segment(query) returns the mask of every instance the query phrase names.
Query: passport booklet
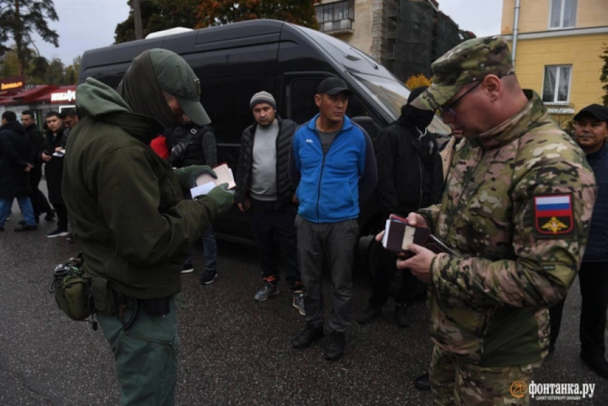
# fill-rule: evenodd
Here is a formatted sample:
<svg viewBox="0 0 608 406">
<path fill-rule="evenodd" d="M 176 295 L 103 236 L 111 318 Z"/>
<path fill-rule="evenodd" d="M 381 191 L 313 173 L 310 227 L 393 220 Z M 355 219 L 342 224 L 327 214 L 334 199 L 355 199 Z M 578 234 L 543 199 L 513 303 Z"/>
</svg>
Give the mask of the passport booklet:
<svg viewBox="0 0 608 406">
<path fill-rule="evenodd" d="M 407 250 L 408 244 L 416 244 L 424 247 L 436 253 L 444 252 L 450 255 L 458 256 L 455 252 L 431 233 L 429 228 L 421 226 L 413 226 L 409 224 L 407 219 L 392 214 L 386 221 L 385 227 L 385 231 L 382 242 L 384 248 L 398 254 L 403 253 L 412 254 Z"/>
</svg>

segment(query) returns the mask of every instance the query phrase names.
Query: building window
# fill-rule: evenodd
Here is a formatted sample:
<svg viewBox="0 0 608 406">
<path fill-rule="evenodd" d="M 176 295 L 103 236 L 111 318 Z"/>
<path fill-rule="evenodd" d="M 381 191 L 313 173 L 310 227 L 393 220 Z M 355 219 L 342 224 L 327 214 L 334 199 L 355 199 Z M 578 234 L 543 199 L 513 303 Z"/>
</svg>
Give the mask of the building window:
<svg viewBox="0 0 608 406">
<path fill-rule="evenodd" d="M 351 30 L 354 19 L 354 0 L 345 0 L 347 1 L 342 1 L 318 5 L 315 8 L 317 21 L 322 32 L 328 32 L 344 30 Z"/>
<path fill-rule="evenodd" d="M 543 102 L 548 103 L 568 103 L 569 99 L 571 78 L 572 66 L 546 66 L 545 71 L 543 91 Z"/>
<path fill-rule="evenodd" d="M 549 28 L 555 29 L 564 28 L 571 28 L 576 26 L 577 8 L 577 0 L 551 0 L 550 15 Z"/>
</svg>

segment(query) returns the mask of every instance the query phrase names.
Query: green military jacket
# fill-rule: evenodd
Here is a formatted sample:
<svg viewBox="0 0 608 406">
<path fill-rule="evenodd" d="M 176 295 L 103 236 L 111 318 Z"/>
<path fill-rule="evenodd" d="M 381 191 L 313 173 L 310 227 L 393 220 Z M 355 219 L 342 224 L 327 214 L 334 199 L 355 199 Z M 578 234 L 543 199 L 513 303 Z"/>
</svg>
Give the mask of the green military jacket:
<svg viewBox="0 0 608 406">
<path fill-rule="evenodd" d="M 115 290 L 127 296 L 145 299 L 168 297 L 180 291 L 180 279 L 183 262 L 191 245 L 211 223 L 217 213 L 216 204 L 209 199 L 184 200 L 179 183 L 171 167 L 147 145 L 162 129 L 155 120 L 134 113 L 114 90 L 93 79 L 89 79 L 77 89 L 78 104 L 89 113 L 72 131 L 67 145 L 63 179 L 63 195 L 76 242 L 84 256 L 84 269 L 88 275 L 104 277 L 110 281 Z"/>
<path fill-rule="evenodd" d="M 437 255 L 431 265 L 433 285 L 429 295 L 433 341 L 444 350 L 468 362 L 490 367 L 513 366 L 538 362 L 546 356 L 549 332 L 548 308 L 565 297 L 580 265 L 586 245 L 589 225 L 596 194 L 594 176 L 583 153 L 573 140 L 556 125 L 535 93 L 526 90 L 529 102 L 521 112 L 496 128 L 466 142 L 456 154 L 449 174 L 441 204 L 420 211 L 438 237 L 460 252 L 462 256 Z"/>
</svg>

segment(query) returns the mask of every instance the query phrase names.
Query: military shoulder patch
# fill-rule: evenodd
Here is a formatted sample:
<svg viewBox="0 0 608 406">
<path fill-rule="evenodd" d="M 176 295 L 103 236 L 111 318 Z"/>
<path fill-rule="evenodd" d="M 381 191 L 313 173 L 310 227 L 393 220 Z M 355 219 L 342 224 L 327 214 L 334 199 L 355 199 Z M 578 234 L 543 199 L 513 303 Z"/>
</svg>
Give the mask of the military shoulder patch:
<svg viewBox="0 0 608 406">
<path fill-rule="evenodd" d="M 552 195 L 542 195 L 534 196 L 534 205 L 535 233 L 537 237 L 551 238 L 554 237 L 560 238 L 564 236 L 570 236 L 574 235 L 573 203 L 571 194 L 556 194 Z"/>
</svg>

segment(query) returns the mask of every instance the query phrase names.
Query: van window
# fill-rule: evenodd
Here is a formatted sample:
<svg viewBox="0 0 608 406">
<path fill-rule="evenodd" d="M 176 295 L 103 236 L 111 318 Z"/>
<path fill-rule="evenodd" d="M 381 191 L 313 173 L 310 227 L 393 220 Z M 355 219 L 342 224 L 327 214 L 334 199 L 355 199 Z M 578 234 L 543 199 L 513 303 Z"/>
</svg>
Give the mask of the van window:
<svg viewBox="0 0 608 406">
<path fill-rule="evenodd" d="M 201 80 L 201 101 L 212 122 L 211 126 L 215 132 L 218 143 L 239 143 L 244 129 L 254 122 L 252 114 L 249 107 L 251 98 L 255 93 L 263 90 L 274 94 L 273 80 L 269 74 L 228 78 Z"/>
<path fill-rule="evenodd" d="M 292 81 L 290 87 L 290 94 L 289 98 L 291 107 L 290 112 L 292 120 L 299 124 L 303 124 L 319 113 L 319 109 L 316 105 L 314 98 L 320 83 L 324 78 L 299 78 Z M 354 93 L 350 98 L 348 107 L 346 113 L 347 117 L 364 116 L 370 115 L 367 110 Z"/>
</svg>

